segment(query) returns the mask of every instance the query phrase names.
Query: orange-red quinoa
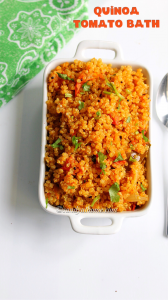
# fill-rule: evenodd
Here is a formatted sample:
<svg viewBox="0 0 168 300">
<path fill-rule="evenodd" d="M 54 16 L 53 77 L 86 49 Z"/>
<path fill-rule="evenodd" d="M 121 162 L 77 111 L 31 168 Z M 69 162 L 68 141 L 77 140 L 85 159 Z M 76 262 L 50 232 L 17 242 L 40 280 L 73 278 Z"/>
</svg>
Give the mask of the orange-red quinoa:
<svg viewBox="0 0 168 300">
<path fill-rule="evenodd" d="M 101 209 L 104 210 L 112 208 L 118 211 L 130 211 L 144 204 L 148 199 L 146 192 L 148 185 L 146 177 L 146 168 L 145 164 L 146 158 L 149 148 L 149 142 L 144 136 L 148 130 L 149 114 L 149 103 L 148 86 L 140 68 L 134 72 L 131 66 L 122 66 L 118 69 L 104 63 L 99 59 L 92 58 L 88 63 L 76 60 L 72 63 L 65 63 L 55 68 L 50 74 L 48 78 L 47 123 L 47 140 L 45 160 L 46 164 L 45 183 L 44 182 L 45 196 L 50 204 L 56 206 L 60 205 L 67 209 L 71 209 L 75 208 L 79 210 Z M 110 200 L 109 189 L 114 183 L 118 183 L 120 187 L 118 194 L 120 197 L 119 202 L 114 202 Z M 98 154 L 101 152 L 106 156 L 104 160 L 104 169 L 102 169 Z M 72 141 L 72 137 L 81 137 L 75 142 L 79 143 L 79 147 L 75 151 L 75 146 Z M 56 73 L 64 74 L 75 81 L 61 79 Z M 93 200 L 96 196 L 100 196 L 98 201 L 91 207 Z M 123 161 L 114 162 L 117 156 L 122 157 Z M 118 91 L 109 86 L 108 82 L 112 82 Z M 88 91 L 84 91 L 82 85 L 86 83 Z M 56 148 L 51 147 L 57 141 Z M 84 106 L 80 111 L 79 107 Z M 67 97 L 66 94 L 72 94 Z"/>
</svg>

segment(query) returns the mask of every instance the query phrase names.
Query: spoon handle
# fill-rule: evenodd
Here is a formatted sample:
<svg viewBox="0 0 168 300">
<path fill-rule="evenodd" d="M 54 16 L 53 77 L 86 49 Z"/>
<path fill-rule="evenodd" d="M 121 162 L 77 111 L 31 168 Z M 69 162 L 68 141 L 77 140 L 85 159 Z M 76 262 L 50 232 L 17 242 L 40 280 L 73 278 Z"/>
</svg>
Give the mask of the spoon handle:
<svg viewBox="0 0 168 300">
<path fill-rule="evenodd" d="M 167 199 L 166 204 L 166 217 L 165 215 L 166 219 L 166 235 L 168 238 L 168 188 L 167 191 L 167 197 L 166 201 Z"/>
</svg>

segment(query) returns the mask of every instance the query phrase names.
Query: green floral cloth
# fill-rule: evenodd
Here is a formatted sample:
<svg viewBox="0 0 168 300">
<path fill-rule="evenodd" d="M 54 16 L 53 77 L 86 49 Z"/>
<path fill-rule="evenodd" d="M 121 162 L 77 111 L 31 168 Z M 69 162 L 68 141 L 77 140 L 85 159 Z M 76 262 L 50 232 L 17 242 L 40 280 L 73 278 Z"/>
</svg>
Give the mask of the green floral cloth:
<svg viewBox="0 0 168 300">
<path fill-rule="evenodd" d="M 0 0 L 0 14 L 1 18 L 0 29 L 0 107 L 7 103 L 48 63 L 51 59 L 55 57 L 58 52 L 74 35 L 77 30 L 73 21 L 74 19 L 81 20 L 88 19 L 87 0 Z"/>
</svg>

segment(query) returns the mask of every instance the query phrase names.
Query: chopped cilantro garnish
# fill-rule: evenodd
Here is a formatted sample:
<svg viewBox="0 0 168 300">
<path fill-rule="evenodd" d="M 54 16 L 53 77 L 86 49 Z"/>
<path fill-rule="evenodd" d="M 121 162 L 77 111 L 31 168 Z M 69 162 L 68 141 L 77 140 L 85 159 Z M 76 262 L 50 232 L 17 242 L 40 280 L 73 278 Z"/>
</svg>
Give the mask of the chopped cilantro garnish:
<svg viewBox="0 0 168 300">
<path fill-rule="evenodd" d="M 144 135 L 144 131 L 146 130 L 142 130 L 142 134 L 143 138 L 145 141 L 146 142 L 148 142 L 148 138 Z"/>
<path fill-rule="evenodd" d="M 116 182 L 110 187 L 109 191 L 110 199 L 112 202 L 119 202 L 120 196 L 119 197 L 118 193 L 120 190 L 119 184 Z"/>
<path fill-rule="evenodd" d="M 75 189 L 75 186 L 68 186 L 67 189 Z"/>
<path fill-rule="evenodd" d="M 83 84 L 82 87 L 84 91 L 89 91 L 90 89 L 90 87 L 87 83 L 87 82 Z"/>
<path fill-rule="evenodd" d="M 138 161 L 130 156 L 129 161 L 134 162 Z"/>
<path fill-rule="evenodd" d="M 72 97 L 72 94 L 67 93 L 66 92 L 65 97 Z"/>
<path fill-rule="evenodd" d="M 142 184 L 140 185 L 142 190 L 145 191 L 146 189 Z"/>
<path fill-rule="evenodd" d="M 124 96 L 123 96 L 118 92 L 114 83 L 112 82 L 111 81 L 112 88 L 113 86 L 114 91 L 119 98 L 124 99 Z"/>
<path fill-rule="evenodd" d="M 91 205 L 92 208 L 96 202 L 100 199 L 100 195 L 96 196 L 98 197 L 95 197 Z"/>
<path fill-rule="evenodd" d="M 98 152 L 99 161 L 101 162 L 105 160 L 106 158 L 107 160 L 107 156 L 100 152 Z"/>
<path fill-rule="evenodd" d="M 111 90 L 115 92 L 115 93 L 120 99 L 124 99 L 124 96 L 123 96 L 118 92 L 116 87 L 114 83 L 112 82 L 108 82 L 107 78 L 106 81 L 106 85 L 108 85 L 111 89 Z"/>
<path fill-rule="evenodd" d="M 80 148 L 81 143 L 78 143 L 78 139 L 82 138 L 81 137 L 77 137 L 73 136 L 72 139 L 72 143 L 73 143 L 75 147 L 75 152 L 79 146 Z"/>
<path fill-rule="evenodd" d="M 135 131 L 136 136 L 138 133 L 139 135 L 139 131 Z"/>
<path fill-rule="evenodd" d="M 48 206 L 48 197 L 46 200 L 46 210 Z"/>
<path fill-rule="evenodd" d="M 128 89 L 126 89 L 126 93 L 129 94 L 131 94 L 131 91 Z"/>
<path fill-rule="evenodd" d="M 80 101 L 79 100 L 79 105 L 78 109 L 80 110 L 84 108 L 84 102 Z"/>
<path fill-rule="evenodd" d="M 129 116 L 126 121 L 126 123 L 130 123 L 131 119 L 131 117 Z"/>
<path fill-rule="evenodd" d="M 62 74 L 57 72 L 58 75 L 61 79 L 74 81 L 75 80 L 69 77 L 65 74 Z"/>
<path fill-rule="evenodd" d="M 102 170 L 101 174 L 103 171 L 103 174 L 106 174 L 104 170 L 106 169 L 106 165 L 103 161 L 100 165 L 100 167 Z"/>
<path fill-rule="evenodd" d="M 100 164 L 100 168 L 101 168 L 103 173 L 105 174 L 105 171 L 104 171 L 106 168 L 106 163 L 103 161 L 108 158 L 107 157 L 107 156 L 100 152 L 98 152 L 98 155 Z"/>
<path fill-rule="evenodd" d="M 138 123 L 136 123 L 135 126 L 138 126 Z"/>
<path fill-rule="evenodd" d="M 96 120 L 100 119 L 101 115 L 101 112 L 99 111 L 96 112 L 97 117 L 95 117 Z"/>
<path fill-rule="evenodd" d="M 106 85 L 109 86 L 113 91 L 113 88 L 110 82 L 106 79 L 105 82 L 106 80 Z"/>
<path fill-rule="evenodd" d="M 123 161 L 124 160 L 122 156 L 121 157 L 121 153 L 118 153 L 118 157 L 114 160 L 114 163 L 119 161 Z"/>
<path fill-rule="evenodd" d="M 111 147 L 112 145 L 112 140 L 110 143 Z"/>
<path fill-rule="evenodd" d="M 82 95 L 86 94 L 84 92 L 80 92 L 81 96 Z"/>
<path fill-rule="evenodd" d="M 56 142 L 51 145 L 53 148 L 57 147 L 57 143 L 58 145 L 61 141 L 61 139 L 59 138 L 55 141 Z"/>
<path fill-rule="evenodd" d="M 133 149 L 134 149 L 134 147 L 131 143 L 130 145 L 130 148 Z"/>
<path fill-rule="evenodd" d="M 63 150 L 64 147 L 60 144 L 60 145 L 58 144 L 62 141 L 61 140 L 59 137 L 51 146 L 54 148 L 60 148 L 60 150 Z"/>
<path fill-rule="evenodd" d="M 113 92 L 103 91 L 104 95 L 105 94 L 111 95 L 112 93 Z"/>
</svg>

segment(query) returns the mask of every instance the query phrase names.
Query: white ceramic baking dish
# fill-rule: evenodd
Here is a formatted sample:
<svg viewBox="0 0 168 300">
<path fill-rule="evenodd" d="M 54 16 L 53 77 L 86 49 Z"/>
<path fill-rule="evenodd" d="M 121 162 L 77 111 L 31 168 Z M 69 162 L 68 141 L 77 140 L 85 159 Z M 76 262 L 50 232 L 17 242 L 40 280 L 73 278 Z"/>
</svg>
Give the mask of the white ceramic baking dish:
<svg viewBox="0 0 168 300">
<path fill-rule="evenodd" d="M 147 176 L 149 183 L 149 187 L 147 191 L 148 192 L 149 200 L 144 206 L 134 211 L 126 212 L 73 212 L 61 209 L 54 207 L 49 204 L 46 210 L 46 203 L 44 191 L 44 187 L 45 165 L 44 161 L 45 153 L 46 137 L 47 133 L 46 128 L 47 123 L 46 119 L 47 107 L 46 103 L 47 99 L 47 80 L 48 76 L 53 69 L 57 66 L 65 62 L 72 62 L 76 59 L 87 62 L 89 60 L 84 55 L 85 49 L 107 49 L 115 51 L 115 58 L 111 60 L 112 59 L 103 59 L 103 63 L 112 63 L 113 67 L 119 67 L 122 65 L 131 65 L 135 71 L 139 67 L 143 70 L 143 73 L 147 79 L 147 83 L 150 87 L 149 91 L 150 99 L 151 99 L 150 106 L 150 111 L 152 111 L 152 77 L 149 71 L 146 67 L 134 62 L 124 60 L 123 58 L 121 49 L 119 45 L 113 42 L 103 41 L 82 41 L 78 46 L 75 56 L 71 58 L 56 59 L 50 62 L 45 69 L 44 74 L 43 99 L 42 122 L 42 135 L 41 156 L 40 165 L 39 188 L 39 200 L 42 207 L 45 211 L 57 215 L 68 216 L 70 219 L 72 227 L 75 231 L 80 233 L 95 234 L 109 234 L 116 233 L 121 227 L 124 218 L 129 217 L 136 217 L 141 216 L 147 213 L 151 205 L 151 192 L 152 188 L 151 173 L 151 147 L 147 160 Z M 112 220 L 112 224 L 108 226 L 86 226 L 81 223 L 82 218 L 108 218 Z M 151 120 L 150 120 L 148 136 L 151 142 Z"/>
</svg>

